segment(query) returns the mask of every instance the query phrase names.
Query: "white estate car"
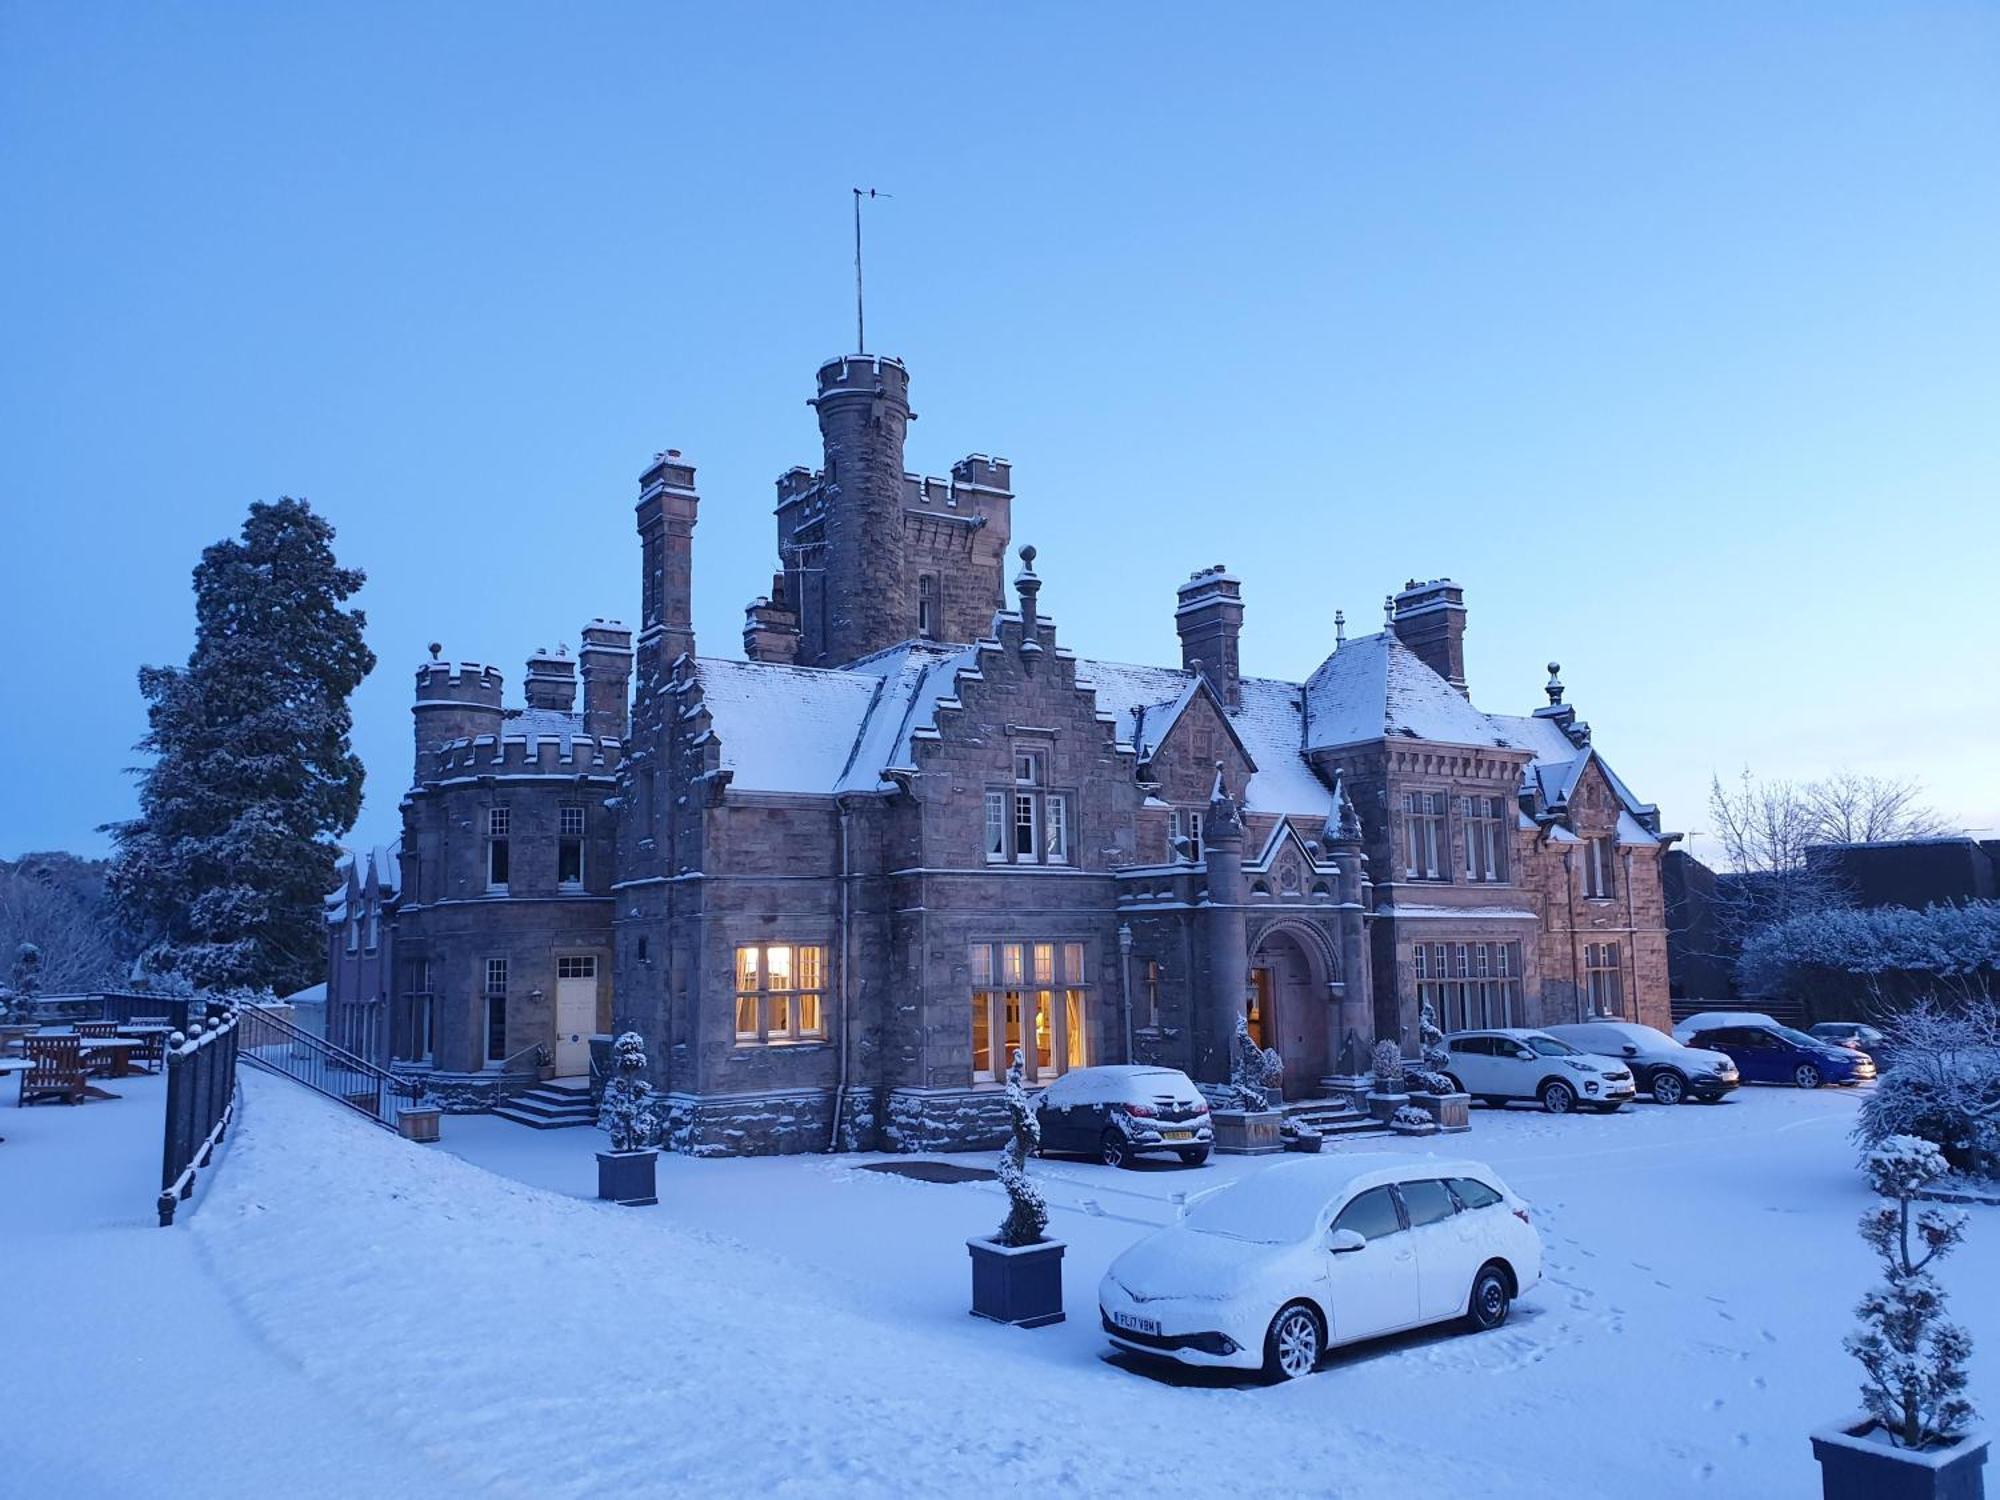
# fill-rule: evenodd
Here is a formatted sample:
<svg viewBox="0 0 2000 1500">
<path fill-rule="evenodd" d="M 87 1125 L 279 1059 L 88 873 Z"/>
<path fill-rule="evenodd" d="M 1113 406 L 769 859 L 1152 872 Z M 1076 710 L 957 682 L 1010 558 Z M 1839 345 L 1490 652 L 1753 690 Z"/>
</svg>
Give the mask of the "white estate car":
<svg viewBox="0 0 2000 1500">
<path fill-rule="evenodd" d="M 1498 1107 L 1513 1099 L 1537 1100 L 1550 1114 L 1567 1114 L 1580 1105 L 1612 1113 L 1637 1096 L 1632 1070 L 1621 1060 L 1587 1053 L 1545 1032 L 1527 1028 L 1455 1032 L 1446 1037 L 1447 1071 L 1462 1091 Z"/>
<path fill-rule="evenodd" d="M 1479 1330 L 1504 1323 L 1514 1298 L 1540 1281 L 1543 1252 L 1526 1207 L 1490 1168 L 1476 1161 L 1346 1152 L 1284 1162 L 1199 1199 L 1182 1220 L 1141 1240 L 1115 1260 L 1099 1286 L 1103 1330 L 1120 1349 L 1191 1365 L 1256 1369 L 1287 1379 L 1309 1374 L 1328 1347 L 1464 1316 Z"/>
</svg>

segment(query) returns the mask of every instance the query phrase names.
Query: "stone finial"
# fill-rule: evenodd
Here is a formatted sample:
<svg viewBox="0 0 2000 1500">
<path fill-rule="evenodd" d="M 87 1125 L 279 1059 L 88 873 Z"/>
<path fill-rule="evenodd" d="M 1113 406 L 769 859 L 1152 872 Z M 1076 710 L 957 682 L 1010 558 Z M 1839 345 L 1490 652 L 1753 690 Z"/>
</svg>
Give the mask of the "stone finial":
<svg viewBox="0 0 2000 1500">
<path fill-rule="evenodd" d="M 1393 626 L 1395 617 L 1395 597 L 1392 593 L 1384 596 L 1384 619 L 1385 627 Z"/>
<path fill-rule="evenodd" d="M 1560 663 L 1553 661 L 1546 664 L 1550 677 L 1545 689 L 1551 706 L 1561 706 L 1565 689 L 1559 677 Z"/>
<path fill-rule="evenodd" d="M 1344 610 L 1336 609 L 1334 618 L 1335 630 L 1335 642 L 1336 650 L 1345 643 L 1345 621 Z"/>
<path fill-rule="evenodd" d="M 428 644 L 428 649 L 431 660 L 436 661 L 441 659 L 442 646 L 440 642 L 434 641 Z"/>
<path fill-rule="evenodd" d="M 1038 637 L 1037 597 L 1041 583 L 1033 568 L 1037 550 L 1033 545 L 1024 545 L 1017 551 L 1023 567 L 1015 580 L 1022 630 L 1021 652 L 1025 662 L 1031 664 L 1042 650 Z"/>
</svg>

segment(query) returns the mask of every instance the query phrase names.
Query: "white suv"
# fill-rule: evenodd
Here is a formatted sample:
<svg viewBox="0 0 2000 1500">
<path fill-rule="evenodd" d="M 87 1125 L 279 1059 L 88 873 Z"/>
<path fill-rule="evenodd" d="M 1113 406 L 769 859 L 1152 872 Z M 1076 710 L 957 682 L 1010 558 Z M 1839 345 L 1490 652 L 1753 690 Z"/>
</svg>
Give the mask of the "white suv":
<svg viewBox="0 0 2000 1500">
<path fill-rule="evenodd" d="M 1551 1114 L 1565 1114 L 1580 1106 L 1611 1114 L 1637 1095 L 1631 1069 L 1622 1061 L 1583 1052 L 1546 1032 L 1524 1028 L 1457 1032 L 1447 1036 L 1448 1072 L 1458 1089 L 1498 1108 L 1513 1098 L 1536 1101 Z"/>
</svg>

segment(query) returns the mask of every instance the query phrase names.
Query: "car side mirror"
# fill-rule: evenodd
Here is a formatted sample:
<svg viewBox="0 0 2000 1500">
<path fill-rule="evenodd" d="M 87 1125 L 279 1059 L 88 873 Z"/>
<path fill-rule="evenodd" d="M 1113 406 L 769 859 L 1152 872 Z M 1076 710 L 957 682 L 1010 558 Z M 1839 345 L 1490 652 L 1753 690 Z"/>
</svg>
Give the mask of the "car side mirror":
<svg viewBox="0 0 2000 1500">
<path fill-rule="evenodd" d="M 1532 1049 L 1526 1047 L 1516 1048 L 1514 1055 L 1517 1060 L 1534 1061 L 1537 1055 Z"/>
<path fill-rule="evenodd" d="M 1328 1247 L 1333 1253 L 1347 1253 L 1364 1249 L 1367 1242 L 1364 1236 L 1354 1230 L 1336 1228 L 1330 1232 Z"/>
<path fill-rule="evenodd" d="M 1628 1043 L 1622 1047 L 1622 1054 L 1627 1057 L 1637 1057 L 1639 1054 L 1639 1050 L 1636 1044 Z"/>
</svg>

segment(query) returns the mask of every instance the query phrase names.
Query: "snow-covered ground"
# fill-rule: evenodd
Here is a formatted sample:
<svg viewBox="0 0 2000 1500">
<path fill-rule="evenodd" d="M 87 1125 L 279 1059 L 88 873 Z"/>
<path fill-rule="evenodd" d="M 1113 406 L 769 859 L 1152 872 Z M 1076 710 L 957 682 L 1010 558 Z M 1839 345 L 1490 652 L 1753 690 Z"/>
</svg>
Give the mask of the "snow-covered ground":
<svg viewBox="0 0 2000 1500">
<path fill-rule="evenodd" d="M 1004 1204 L 994 1183 L 940 1187 L 858 1170 L 861 1157 L 661 1162 L 661 1205 L 627 1210 L 594 1202 L 593 1131 L 533 1132 L 489 1118 L 448 1118 L 443 1149 L 410 1147 L 279 1080 L 248 1074 L 242 1123 L 183 1228 L 146 1229 L 147 1164 L 79 1177 L 79 1154 L 128 1104 L 1 1112 L 0 1224 L 16 1291 L 0 1342 L 41 1351 L 11 1397 L 0 1489 L 27 1474 L 49 1493 L 257 1495 L 279 1471 L 289 1494 L 941 1494 L 1209 1492 L 1401 1497 L 1442 1487 L 1485 1496 L 1813 1496 L 1818 1488 L 1806 1432 L 1854 1406 L 1855 1367 L 1838 1346 L 1870 1266 L 1852 1225 L 1866 1199 L 1847 1138 L 1858 1096 L 1748 1088 L 1721 1108 L 1636 1106 L 1614 1119 L 1475 1110 L 1473 1135 L 1385 1145 L 1489 1160 L 1536 1208 L 1550 1274 L 1495 1334 L 1422 1333 L 1337 1353 L 1321 1375 L 1278 1389 L 1217 1377 L 1163 1380 L 1111 1361 L 1095 1319 L 1095 1281 L 1118 1250 L 1175 1212 L 1171 1196 L 1264 1168 L 1266 1159 L 1119 1172 L 1079 1163 L 1037 1162 L 1064 1240 L 1069 1323 L 1028 1333 L 969 1318 L 966 1237 L 997 1224 Z M 1958 1315 L 1973 1328 L 1975 1395 L 2000 1412 L 2000 1210 L 1975 1208 L 1969 1245 L 1944 1269 Z M 25 1195 L 53 1195 L 55 1227 L 18 1241 Z"/>
</svg>

